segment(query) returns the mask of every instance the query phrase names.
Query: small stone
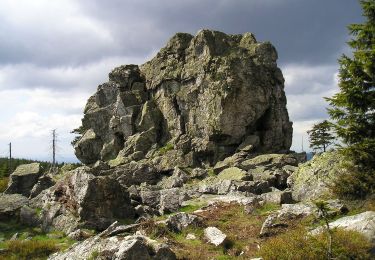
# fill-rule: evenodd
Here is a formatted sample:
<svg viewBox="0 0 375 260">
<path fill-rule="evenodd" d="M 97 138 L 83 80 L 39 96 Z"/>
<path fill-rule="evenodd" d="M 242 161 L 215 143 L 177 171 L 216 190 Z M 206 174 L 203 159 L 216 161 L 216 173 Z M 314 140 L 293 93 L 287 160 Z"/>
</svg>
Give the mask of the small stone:
<svg viewBox="0 0 375 260">
<path fill-rule="evenodd" d="M 11 241 L 16 240 L 18 239 L 19 235 L 19 233 L 15 233 L 15 235 L 14 233 L 10 239 Z"/>
<path fill-rule="evenodd" d="M 193 240 L 197 239 L 195 235 L 191 233 L 189 233 L 188 235 L 187 233 L 186 239 L 189 240 Z"/>
<path fill-rule="evenodd" d="M 222 231 L 215 227 L 207 227 L 204 231 L 204 235 L 208 242 L 215 245 L 216 246 L 218 246 L 224 243 L 227 237 Z"/>
</svg>

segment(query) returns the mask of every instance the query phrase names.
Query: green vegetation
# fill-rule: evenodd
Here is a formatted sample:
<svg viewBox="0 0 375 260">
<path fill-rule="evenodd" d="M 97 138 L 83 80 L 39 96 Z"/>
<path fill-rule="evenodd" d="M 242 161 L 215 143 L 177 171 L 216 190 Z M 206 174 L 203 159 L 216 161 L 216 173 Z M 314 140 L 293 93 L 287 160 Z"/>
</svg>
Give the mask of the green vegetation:
<svg viewBox="0 0 375 260">
<path fill-rule="evenodd" d="M 269 215 L 272 212 L 280 209 L 280 205 L 275 203 L 265 203 L 265 204 L 255 210 L 255 214 L 263 216 L 265 215 Z"/>
<path fill-rule="evenodd" d="M 207 172 L 208 176 L 216 176 L 216 174 L 214 172 L 213 168 L 208 168 Z"/>
<path fill-rule="evenodd" d="M 339 180 L 338 184 L 344 181 L 347 189 L 343 186 L 337 189 L 341 196 L 363 197 L 374 192 L 375 188 L 375 87 L 375 68 L 374 64 L 375 56 L 375 2 L 372 0 L 362 0 L 361 3 L 363 10 L 363 15 L 366 19 L 364 23 L 360 24 L 352 24 L 348 26 L 349 31 L 353 38 L 347 43 L 353 49 L 353 57 L 349 57 L 344 55 L 340 58 L 339 85 L 340 91 L 331 98 L 326 98 L 330 105 L 328 111 L 334 123 L 334 128 L 336 133 L 341 139 L 344 145 L 340 150 L 349 158 L 354 159 L 357 169 L 350 174 L 345 175 Z"/>
<path fill-rule="evenodd" d="M 331 123 L 326 120 L 325 120 L 321 122 L 313 125 L 312 129 L 308 131 L 309 137 L 310 146 L 314 151 L 319 150 L 323 150 L 323 152 L 326 152 L 327 147 L 332 144 L 332 143 L 335 138 L 331 132 L 332 128 L 332 127 Z"/>
<path fill-rule="evenodd" d="M 70 133 L 78 135 L 77 136 L 76 135 L 71 143 L 72 146 L 74 146 L 79 140 L 84 133 L 85 133 L 86 129 L 82 126 L 81 126 L 77 128 L 72 130 Z"/>
<path fill-rule="evenodd" d="M 327 259 L 327 239 L 324 233 L 316 236 L 310 235 L 303 226 L 300 226 L 295 229 L 268 239 L 262 244 L 259 253 L 259 255 L 265 259 Z M 369 242 L 360 234 L 353 231 L 346 231 L 337 229 L 332 231 L 332 259 L 371 259 L 369 253 L 371 246 Z"/>
<path fill-rule="evenodd" d="M 179 209 L 180 212 L 191 213 L 207 205 L 205 204 L 207 203 L 202 202 L 202 203 L 193 204 L 184 206 Z"/>
<path fill-rule="evenodd" d="M 245 213 L 243 206 L 235 203 L 222 203 L 196 214 L 202 217 L 203 222 L 196 226 L 189 227 L 178 233 L 174 233 L 168 230 L 164 224 L 157 224 L 153 221 L 144 222 L 142 228 L 148 235 L 155 239 L 172 241 L 172 249 L 176 254 L 178 259 L 193 259 L 248 259 L 256 256 L 257 246 L 261 240 L 258 236 L 263 222 L 267 216 L 265 215 L 260 215 L 256 212 L 249 214 Z M 215 226 L 227 234 L 227 241 L 221 246 L 217 247 L 206 242 L 204 236 L 204 228 L 208 226 Z M 199 207 L 198 205 L 182 207 L 181 211 L 188 212 L 194 211 Z M 260 212 L 265 212 L 277 208 L 267 204 Z M 193 234 L 197 239 L 187 239 L 187 234 Z M 241 252 L 245 253 L 240 256 Z"/>
<path fill-rule="evenodd" d="M 13 240 L 11 241 L 7 241 L 4 248 L 5 252 L 0 254 L 0 259 L 40 259 L 45 259 L 52 253 L 58 251 L 58 248 L 55 242 L 51 240 Z"/>
<path fill-rule="evenodd" d="M 160 155 L 163 155 L 169 151 L 174 149 L 174 145 L 171 143 L 169 142 L 166 144 L 158 150 Z"/>
<path fill-rule="evenodd" d="M 66 249 L 74 243 L 75 241 L 66 237 L 64 233 L 57 231 L 46 233 L 42 232 L 40 228 L 33 228 L 22 225 L 15 221 L 10 221 L 6 222 L 2 221 L 0 224 L 0 240 L 4 240 L 0 244 L 0 259 L 46 259 L 48 255 L 54 252 Z M 13 240 L 9 239 L 16 233 L 18 234 L 17 238 Z"/>
<path fill-rule="evenodd" d="M 88 259 L 89 260 L 93 260 L 97 259 L 97 258 L 99 255 L 100 254 L 99 251 L 95 250 L 96 251 L 93 251 Z"/>
<path fill-rule="evenodd" d="M 4 178 L 0 178 L 0 192 L 4 192 L 8 185 L 9 179 L 9 177 L 2 177 Z"/>
</svg>

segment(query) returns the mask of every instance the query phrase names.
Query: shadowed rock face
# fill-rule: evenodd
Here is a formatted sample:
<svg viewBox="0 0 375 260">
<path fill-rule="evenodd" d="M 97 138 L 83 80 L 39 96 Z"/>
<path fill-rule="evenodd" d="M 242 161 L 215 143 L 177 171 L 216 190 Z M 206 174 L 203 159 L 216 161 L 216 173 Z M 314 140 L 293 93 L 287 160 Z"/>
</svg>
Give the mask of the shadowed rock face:
<svg viewBox="0 0 375 260">
<path fill-rule="evenodd" d="M 213 164 L 239 150 L 265 153 L 286 151 L 290 148 L 292 137 L 292 124 L 289 120 L 284 89 L 284 80 L 281 72 L 276 63 L 277 55 L 275 48 L 269 43 L 258 43 L 250 32 L 242 35 L 229 35 L 216 31 L 202 30 L 195 36 L 178 32 L 153 59 L 139 67 L 135 65 L 127 65 L 116 68 L 109 74 L 109 81 L 99 86 L 97 92 L 88 100 L 82 121 L 81 136 L 75 145 L 76 156 L 85 164 L 92 164 L 99 160 L 107 161 L 115 159 L 123 163 L 128 159 L 137 160 L 154 157 L 155 153 L 166 147 L 175 151 L 174 157 L 184 160 L 193 165 L 204 163 Z"/>
</svg>

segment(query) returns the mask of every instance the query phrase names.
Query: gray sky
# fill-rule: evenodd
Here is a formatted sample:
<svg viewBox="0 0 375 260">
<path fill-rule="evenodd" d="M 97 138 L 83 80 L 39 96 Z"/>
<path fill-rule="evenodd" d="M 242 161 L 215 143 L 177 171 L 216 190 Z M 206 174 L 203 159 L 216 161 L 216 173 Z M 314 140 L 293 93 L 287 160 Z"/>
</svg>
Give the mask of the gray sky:
<svg viewBox="0 0 375 260">
<path fill-rule="evenodd" d="M 99 84 L 107 80 L 108 73 L 115 66 L 130 63 L 141 64 L 154 55 L 176 31 L 194 33 L 203 28 L 219 30 L 229 34 L 248 32 L 254 33 L 259 41 L 271 41 L 278 50 L 280 66 L 286 79 L 286 90 L 290 117 L 294 124 L 294 139 L 292 148 L 300 152 L 302 135 L 307 146 L 306 130 L 314 123 L 327 117 L 325 110 L 326 104 L 322 97 L 332 95 L 337 89 L 337 60 L 342 53 L 351 53 L 345 43 L 349 38 L 346 28 L 348 24 L 362 21 L 360 5 L 356 0 L 154 0 L 52 0 L 0 0 L 0 149 L 0 156 L 7 156 L 7 144 L 12 140 L 15 156 L 30 158 L 49 159 L 50 130 L 56 128 L 59 134 L 59 160 L 72 161 L 75 157 L 70 142 L 73 137 L 69 132 L 80 124 L 84 104 Z"/>
</svg>

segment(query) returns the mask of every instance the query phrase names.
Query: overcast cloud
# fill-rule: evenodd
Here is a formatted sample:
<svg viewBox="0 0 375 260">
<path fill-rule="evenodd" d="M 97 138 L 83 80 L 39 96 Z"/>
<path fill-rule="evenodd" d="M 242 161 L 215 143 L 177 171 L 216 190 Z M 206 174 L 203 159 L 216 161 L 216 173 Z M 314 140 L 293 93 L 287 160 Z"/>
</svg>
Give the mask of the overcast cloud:
<svg viewBox="0 0 375 260">
<path fill-rule="evenodd" d="M 337 89 L 337 58 L 344 52 L 349 53 L 345 43 L 348 39 L 346 25 L 362 21 L 360 6 L 356 0 L 165 0 L 110 0 L 106 1 L 92 0 L 0 0 L 0 138 L 0 156 L 7 156 L 6 144 L 12 141 L 15 156 L 31 158 L 48 159 L 50 130 L 56 128 L 59 134 L 60 143 L 59 160 L 76 160 L 69 142 L 73 137 L 68 133 L 80 124 L 84 104 L 99 84 L 107 80 L 108 73 L 115 66 L 130 63 L 141 64 L 154 55 L 175 32 L 188 32 L 194 34 L 202 28 L 216 29 L 231 34 L 247 32 L 253 32 L 259 41 L 272 41 L 279 53 L 279 64 L 286 80 L 285 88 L 288 99 L 288 107 L 291 119 L 294 123 L 294 134 L 293 149 L 300 151 L 302 135 L 307 143 L 306 131 L 316 122 L 327 117 L 325 109 L 326 104 L 322 97 L 332 95 Z"/>
</svg>

